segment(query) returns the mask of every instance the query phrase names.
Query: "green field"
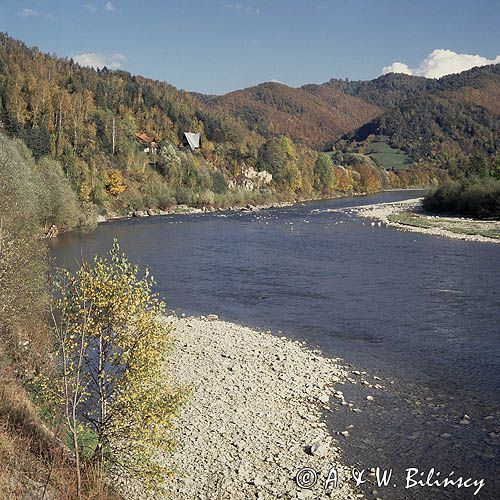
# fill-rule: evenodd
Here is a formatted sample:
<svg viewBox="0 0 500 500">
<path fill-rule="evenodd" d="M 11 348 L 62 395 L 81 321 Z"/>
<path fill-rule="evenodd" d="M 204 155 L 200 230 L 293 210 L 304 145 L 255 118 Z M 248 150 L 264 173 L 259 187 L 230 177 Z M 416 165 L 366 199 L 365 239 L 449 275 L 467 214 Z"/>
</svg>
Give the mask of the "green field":
<svg viewBox="0 0 500 500">
<path fill-rule="evenodd" d="M 402 170 L 408 167 L 410 163 L 410 158 L 403 151 L 394 148 L 389 145 L 387 136 L 378 136 L 368 144 L 366 154 L 373 159 L 373 160 L 384 168 L 390 170 Z"/>
</svg>

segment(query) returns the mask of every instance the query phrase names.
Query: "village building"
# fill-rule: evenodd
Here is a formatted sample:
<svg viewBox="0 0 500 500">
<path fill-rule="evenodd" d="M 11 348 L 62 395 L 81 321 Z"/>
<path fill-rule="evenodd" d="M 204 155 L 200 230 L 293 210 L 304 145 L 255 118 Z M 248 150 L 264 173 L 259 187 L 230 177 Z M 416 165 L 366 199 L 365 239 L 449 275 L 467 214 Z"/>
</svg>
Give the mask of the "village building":
<svg viewBox="0 0 500 500">
<path fill-rule="evenodd" d="M 156 154 L 157 150 L 157 144 L 154 138 L 149 136 L 146 133 L 142 132 L 140 133 L 136 133 L 135 136 L 137 141 L 143 146 L 144 150 L 145 153 L 152 154 Z"/>
<path fill-rule="evenodd" d="M 180 146 L 180 148 L 184 149 L 189 148 L 193 152 L 201 147 L 201 134 L 189 132 L 185 132 L 183 135 Z"/>
</svg>

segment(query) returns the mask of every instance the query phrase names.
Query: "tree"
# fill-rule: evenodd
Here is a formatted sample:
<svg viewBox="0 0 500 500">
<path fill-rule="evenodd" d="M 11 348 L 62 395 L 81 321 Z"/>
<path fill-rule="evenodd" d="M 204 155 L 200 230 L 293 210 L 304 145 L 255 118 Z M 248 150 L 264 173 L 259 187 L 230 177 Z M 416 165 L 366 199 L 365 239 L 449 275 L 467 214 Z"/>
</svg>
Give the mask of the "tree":
<svg viewBox="0 0 500 500">
<path fill-rule="evenodd" d="M 124 192 L 126 188 L 124 181 L 123 176 L 120 170 L 114 169 L 105 172 L 106 184 L 106 189 L 109 193 L 115 197 Z"/>
<path fill-rule="evenodd" d="M 287 136 L 281 136 L 271 139 L 262 145 L 259 153 L 258 164 L 259 169 L 268 171 L 273 175 L 273 179 L 277 186 L 294 191 L 299 190 L 302 185 L 302 178 L 300 170 L 296 166 L 297 155 L 292 141 Z"/>
<path fill-rule="evenodd" d="M 63 406 L 70 433 L 77 449 L 81 433 L 91 428 L 95 434 L 95 444 L 87 459 L 100 467 L 105 467 L 114 475 L 125 479 L 133 474 L 149 489 L 161 488 L 162 479 L 168 472 L 167 466 L 159 461 L 159 456 L 172 450 L 174 444 L 171 434 L 172 421 L 179 409 L 186 392 L 181 387 L 171 387 L 166 380 L 166 357 L 171 340 L 171 331 L 162 320 L 166 305 L 152 292 L 153 281 L 146 270 L 144 277 L 139 277 L 139 270 L 126 259 L 115 240 L 108 257 L 95 257 L 93 266 L 85 263 L 73 274 L 66 270 L 60 272 L 56 285 L 59 298 L 55 304 L 55 355 L 60 361 L 57 376 L 46 382 L 57 402 Z"/>
<path fill-rule="evenodd" d="M 489 174 L 489 165 L 488 158 L 484 155 L 477 152 L 475 154 L 471 155 L 466 163 L 463 168 L 464 176 L 469 177 L 473 176 L 484 177 Z"/>
<path fill-rule="evenodd" d="M 30 357 L 18 348 L 22 342 L 35 340 L 40 332 L 40 319 L 45 312 L 46 300 L 45 286 L 46 282 L 46 245 L 41 244 L 39 222 L 41 218 L 40 211 L 41 189 L 45 180 L 38 175 L 35 163 L 30 153 L 21 141 L 9 139 L 0 132 L 0 353 L 1 357 L 0 368 L 4 368 L 7 363 L 12 363 L 17 373 L 22 373 L 27 366 L 35 364 L 35 359 L 45 351 L 41 345 Z"/>
<path fill-rule="evenodd" d="M 330 156 L 324 153 L 319 154 L 314 166 L 314 187 L 316 191 L 327 194 L 332 192 L 335 187 L 335 177 L 333 171 L 333 162 Z"/>
<path fill-rule="evenodd" d="M 74 192 L 68 179 L 64 174 L 61 166 L 58 161 L 45 157 L 38 162 L 37 167 L 39 174 L 45 181 L 43 196 L 41 201 L 42 215 L 44 219 L 44 225 L 47 230 L 53 224 L 57 226 L 59 230 L 64 231 L 72 229 L 78 225 L 80 208 L 78 202 L 76 193 Z"/>
</svg>

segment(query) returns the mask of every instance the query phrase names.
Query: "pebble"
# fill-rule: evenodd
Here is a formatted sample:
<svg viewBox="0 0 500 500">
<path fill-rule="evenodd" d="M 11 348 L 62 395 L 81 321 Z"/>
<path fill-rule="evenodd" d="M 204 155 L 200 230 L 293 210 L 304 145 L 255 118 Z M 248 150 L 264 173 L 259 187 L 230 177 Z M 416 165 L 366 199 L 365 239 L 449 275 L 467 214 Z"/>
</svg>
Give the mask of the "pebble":
<svg viewBox="0 0 500 500">
<path fill-rule="evenodd" d="M 320 439 L 317 439 L 311 444 L 310 449 L 311 454 L 315 456 L 322 457 L 328 454 L 329 448 L 328 444 Z"/>
<path fill-rule="evenodd" d="M 303 500 L 311 498 L 314 496 L 313 492 L 310 490 L 301 490 L 301 491 L 297 493 L 297 497 L 299 500 Z"/>
<path fill-rule="evenodd" d="M 325 394 L 321 394 L 318 398 L 319 401 L 325 404 L 327 404 L 329 401 L 329 396 Z"/>
<path fill-rule="evenodd" d="M 466 414 L 465 414 L 460 422 L 461 425 L 469 425 L 470 423 L 470 416 Z"/>
</svg>

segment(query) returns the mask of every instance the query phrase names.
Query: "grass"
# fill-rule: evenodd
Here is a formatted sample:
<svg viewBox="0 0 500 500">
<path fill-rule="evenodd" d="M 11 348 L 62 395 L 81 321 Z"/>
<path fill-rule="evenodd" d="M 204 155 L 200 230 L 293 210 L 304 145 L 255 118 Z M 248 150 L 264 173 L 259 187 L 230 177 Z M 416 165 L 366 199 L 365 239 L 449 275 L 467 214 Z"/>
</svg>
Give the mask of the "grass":
<svg viewBox="0 0 500 500">
<path fill-rule="evenodd" d="M 500 240 L 500 221 L 491 221 L 464 219 L 445 217 L 430 216 L 408 212 L 399 212 L 388 216 L 389 221 L 403 225 L 429 229 L 440 229 L 449 231 L 458 234 L 476 236 L 481 236 Z"/>
<path fill-rule="evenodd" d="M 43 498 L 71 500 L 77 498 L 74 466 L 70 449 L 63 444 L 64 429 L 59 427 L 51 430 L 44 420 L 47 415 L 51 415 L 50 411 L 43 411 L 30 400 L 34 393 L 28 394 L 26 390 L 14 377 L 0 372 L 2 382 L 0 389 L 0 498 Z M 96 470 L 85 466 L 82 471 L 83 492 L 82 500 L 116 500 L 121 497 L 111 491 L 105 481 Z M 93 438 L 92 433 L 85 433 L 82 437 L 82 444 L 91 448 Z"/>
<path fill-rule="evenodd" d="M 368 145 L 366 154 L 379 164 L 384 168 L 390 170 L 404 170 L 410 165 L 410 159 L 403 151 L 391 147 L 388 143 L 388 138 L 385 136 L 378 136 Z"/>
</svg>

